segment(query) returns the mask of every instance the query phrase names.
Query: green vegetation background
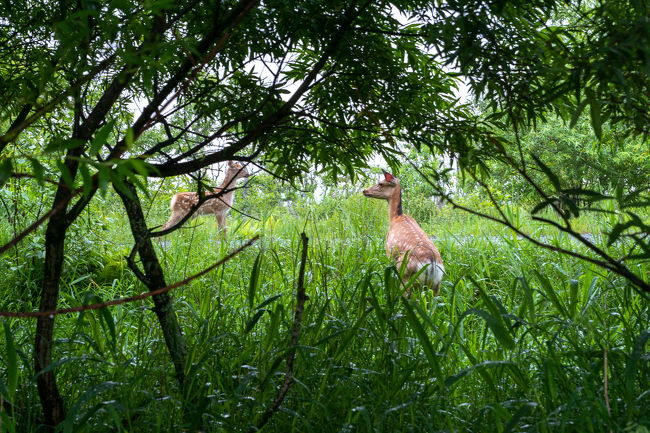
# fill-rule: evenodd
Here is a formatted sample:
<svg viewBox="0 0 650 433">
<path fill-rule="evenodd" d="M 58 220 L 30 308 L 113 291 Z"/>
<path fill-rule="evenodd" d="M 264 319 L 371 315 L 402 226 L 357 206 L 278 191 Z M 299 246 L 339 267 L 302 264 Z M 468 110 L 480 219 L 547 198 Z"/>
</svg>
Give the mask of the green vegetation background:
<svg viewBox="0 0 650 433">
<path fill-rule="evenodd" d="M 650 426 L 650 364 L 645 346 L 650 335 L 648 302 L 626 282 L 591 265 L 535 247 L 495 225 L 447 206 L 439 208 L 414 173 L 404 168 L 404 208 L 432 235 L 445 261 L 446 275 L 439 298 L 425 292 L 405 301 L 396 270 L 384 256 L 383 240 L 388 224 L 385 204 L 362 197 L 359 184 L 322 185 L 315 198 L 313 180 L 306 180 L 301 192 L 260 173 L 252 178 L 249 188 L 237 191 L 236 208 L 258 220 L 233 211 L 229 217 L 228 241 L 218 243 L 214 218 L 200 217 L 156 244 L 170 284 L 201 271 L 257 233 L 261 239 L 225 265 L 172 293 L 188 342 L 188 392 L 181 395 L 149 301 L 139 301 L 102 310 L 58 317 L 55 336 L 55 366 L 63 395 L 72 403 L 61 431 L 245 431 L 249 431 L 273 399 L 283 379 L 299 263 L 300 231 L 310 238 L 305 285 L 308 296 L 294 370 L 295 382 L 281 408 L 264 431 L 328 432 L 465 431 L 647 431 Z M 124 258 L 133 242 L 116 198 L 110 193 L 94 202 L 74 226 L 68 241 L 61 308 L 134 295 L 145 290 L 128 269 Z M 0 349 L 3 394 L 21 403 L 19 413 L 2 412 L 3 431 L 37 431 L 40 413 L 31 356 L 34 323 L 29 319 L 5 320 L 5 333 Z M 2 310 L 32 311 L 37 308 L 42 260 L 42 234 L 35 234 L 0 262 L 4 291 Z M 169 199 L 176 186 L 151 183 L 147 217 L 150 227 L 166 221 Z M 2 200 L 21 200 L 16 224 L 33 219 L 39 203 L 29 190 L 12 181 Z M 529 232 L 570 249 L 580 248 L 573 240 L 549 233 L 529 219 L 521 205 L 507 206 L 515 221 Z M 577 224 L 604 248 L 611 248 L 602 235 L 615 220 L 582 217 Z M 462 200 L 488 208 L 479 193 L 465 193 Z M 1 224 L 3 243 L 13 236 L 14 224 Z M 642 262 L 633 269 L 647 279 L 650 267 Z"/>
</svg>

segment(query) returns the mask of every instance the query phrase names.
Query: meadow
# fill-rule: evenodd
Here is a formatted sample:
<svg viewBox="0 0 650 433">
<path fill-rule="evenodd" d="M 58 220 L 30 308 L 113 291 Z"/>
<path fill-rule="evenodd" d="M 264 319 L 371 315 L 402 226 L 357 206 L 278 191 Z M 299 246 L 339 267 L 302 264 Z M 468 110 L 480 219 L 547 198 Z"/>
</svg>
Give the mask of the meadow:
<svg viewBox="0 0 650 433">
<path fill-rule="evenodd" d="M 234 212 L 228 217 L 228 240 L 218 243 L 213 218 L 201 217 L 155 243 L 169 283 L 180 281 L 208 267 L 257 234 L 260 239 L 225 264 L 173 291 L 178 318 L 188 343 L 187 386 L 181 391 L 149 299 L 92 311 L 56 317 L 54 367 L 62 395 L 69 404 L 62 432 L 159 432 L 182 431 L 226 432 L 255 431 L 282 385 L 286 369 L 301 260 L 301 232 L 309 238 L 304 283 L 307 296 L 293 368 L 293 383 L 280 407 L 261 430 L 271 432 L 646 432 L 650 431 L 650 355 L 648 351 L 650 302 L 626 281 L 595 266 L 532 245 L 503 228 L 454 209 L 405 196 L 405 211 L 417 218 L 440 250 L 447 272 L 438 298 L 425 291 L 405 300 L 398 270 L 385 257 L 383 241 L 388 226 L 386 205 L 351 191 L 327 195 L 319 202 L 309 196 L 279 205 L 275 199 L 254 188 L 246 197 L 237 197 L 237 206 L 258 220 Z M 93 202 L 70 232 L 60 308 L 135 295 L 145 290 L 127 267 L 125 258 L 132 245 L 127 220 L 114 196 L 110 194 Z M 35 320 L 6 318 L 0 346 L 0 392 L 5 403 L 0 417 L 2 432 L 37 432 L 42 421 L 32 360 Z M 0 266 L 4 281 L 1 311 L 36 311 L 42 262 L 42 233 L 37 233 L 3 256 Z M 573 240 L 558 236 L 527 220 L 525 210 L 512 206 L 511 212 L 528 232 L 569 249 L 581 248 Z M 162 224 L 167 217 L 168 193 L 150 196 L 146 216 L 150 226 Z M 602 248 L 613 249 L 602 235 L 611 221 L 587 219 L 578 223 Z M 0 229 L 3 243 L 10 239 L 15 228 L 5 222 Z M 647 281 L 650 265 L 640 262 L 632 268 Z"/>
</svg>

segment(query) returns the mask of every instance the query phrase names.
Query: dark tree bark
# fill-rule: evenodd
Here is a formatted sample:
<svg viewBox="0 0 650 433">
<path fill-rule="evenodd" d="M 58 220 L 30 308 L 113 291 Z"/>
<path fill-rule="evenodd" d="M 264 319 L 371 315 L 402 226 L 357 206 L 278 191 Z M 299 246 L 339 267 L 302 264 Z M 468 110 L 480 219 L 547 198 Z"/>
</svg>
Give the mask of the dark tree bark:
<svg viewBox="0 0 650 433">
<path fill-rule="evenodd" d="M 63 266 L 64 248 L 67 229 L 89 202 L 89 198 L 80 202 L 71 213 L 67 212 L 69 202 L 72 197 L 72 190 L 65 182 L 65 177 L 61 176 L 51 209 L 59 209 L 51 216 L 46 230 L 44 276 L 39 311 L 51 311 L 56 309 Z M 114 80 L 85 121 L 80 124 L 80 115 L 81 109 L 77 100 L 75 103 L 75 122 L 72 138 L 82 141 L 87 141 L 99 127 L 106 115 L 135 73 L 131 71 L 123 77 Z M 46 425 L 53 427 L 59 424 L 65 417 L 65 411 L 61 397 L 57 387 L 53 370 L 38 375 L 37 383 Z M 37 321 L 34 360 L 35 372 L 39 372 L 52 363 L 52 344 L 54 325 L 54 317 L 42 316 Z M 87 146 L 81 145 L 68 151 L 65 160 L 65 165 L 72 180 L 76 177 L 79 166 L 79 158 Z"/>
<path fill-rule="evenodd" d="M 46 232 L 46 252 L 44 278 L 41 296 L 40 311 L 50 311 L 56 308 L 59 290 L 59 283 L 63 261 L 63 257 L 65 234 L 65 229 L 60 222 L 50 220 Z M 53 370 L 40 374 L 37 378 L 37 385 L 45 419 L 45 424 L 49 426 L 57 426 L 65 417 L 65 412 L 60 394 L 57 387 Z M 35 346 L 34 366 L 36 373 L 52 363 L 52 342 L 54 323 L 54 317 L 42 316 L 37 319 Z"/>
<path fill-rule="evenodd" d="M 66 213 L 67 206 L 71 196 L 71 191 L 64 183 L 62 177 L 53 202 L 53 208 L 63 206 L 60 210 L 51 216 L 46 231 L 45 246 L 46 252 L 44 270 L 44 276 L 39 311 L 51 311 L 56 309 L 59 293 L 59 288 L 63 265 L 65 237 L 69 224 Z M 62 422 L 65 417 L 63 402 L 57 387 L 53 369 L 40 374 L 37 378 L 37 385 L 46 425 L 53 427 Z M 39 372 L 52 363 L 52 344 L 55 316 L 43 316 L 38 318 L 36 328 L 34 362 L 35 372 Z M 66 159 L 66 165 L 72 176 L 76 174 L 78 166 L 77 159 L 81 152 L 81 147 L 70 150 Z"/>
<path fill-rule="evenodd" d="M 165 287 L 166 283 L 163 272 L 152 243 L 136 188 L 130 182 L 124 182 L 124 186 L 128 189 L 129 193 L 116 187 L 115 188 L 123 203 L 126 210 L 135 243 L 134 247 L 140 257 L 144 271 L 143 274 L 132 259 L 129 260 L 129 265 L 137 276 L 147 287 L 151 291 Z M 155 306 L 154 310 L 160 323 L 165 341 L 174 365 L 176 376 L 182 389 L 185 383 L 185 363 L 187 352 L 187 346 L 179 324 L 174 313 L 173 302 L 170 293 L 166 292 L 162 294 L 153 296 Z"/>
<path fill-rule="evenodd" d="M 44 276 L 39 311 L 52 311 L 56 309 L 63 266 L 64 248 L 67 229 L 89 202 L 90 198 L 80 200 L 71 211 L 67 211 L 72 192 L 61 175 L 52 207 L 56 211 L 51 217 L 46 230 Z M 138 65 L 126 65 L 110 84 L 88 117 L 81 124 L 80 119 L 79 98 L 75 102 L 75 123 L 72 138 L 86 143 L 104 121 L 109 111 L 138 70 Z M 148 287 L 162 288 L 165 284 L 162 271 L 150 241 L 137 195 L 134 200 L 123 196 L 134 234 L 140 256 L 144 265 Z M 154 297 L 155 311 L 161 324 L 167 345 L 173 360 L 177 376 L 182 387 L 184 380 L 184 367 L 187 347 L 174 313 L 170 296 L 164 294 Z M 46 426 L 53 428 L 65 419 L 65 408 L 56 384 L 54 370 L 39 374 L 37 384 Z M 35 341 L 34 366 L 37 373 L 48 367 L 52 362 L 52 347 L 55 316 L 42 316 L 37 321 Z M 188 60 L 157 96 L 155 104 L 150 104 L 136 123 L 134 130 L 141 133 L 155 109 L 174 88 L 186 78 L 193 64 Z M 85 144 L 68 151 L 65 162 L 70 178 L 76 179 L 80 158 L 86 148 Z M 213 31 L 203 39 L 199 47 L 201 52 L 207 52 L 224 28 L 215 24 Z M 234 21 L 256 4 L 258 0 L 243 0 L 232 11 L 228 18 Z M 162 16 L 154 20 L 150 41 L 154 42 L 165 29 L 165 21 Z M 123 147 L 124 140 L 111 152 L 111 157 L 120 157 Z M 26 107 L 20 117 L 24 117 L 28 111 Z"/>
</svg>

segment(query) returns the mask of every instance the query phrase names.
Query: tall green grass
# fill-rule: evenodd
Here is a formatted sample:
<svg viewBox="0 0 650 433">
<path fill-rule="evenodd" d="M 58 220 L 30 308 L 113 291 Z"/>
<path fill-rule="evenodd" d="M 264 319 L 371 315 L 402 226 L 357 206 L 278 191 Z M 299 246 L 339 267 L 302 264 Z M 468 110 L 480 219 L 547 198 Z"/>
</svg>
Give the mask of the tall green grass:
<svg viewBox="0 0 650 433">
<path fill-rule="evenodd" d="M 233 213 L 230 218 L 227 242 L 217 242 L 214 220 L 201 217 L 156 244 L 169 284 L 200 271 L 257 233 L 261 240 L 223 266 L 173 292 L 178 316 L 188 341 L 187 390 L 180 391 L 150 301 L 126 304 L 104 310 L 56 318 L 55 353 L 57 380 L 68 409 L 68 418 L 60 431 L 118 431 L 141 432 L 191 431 L 222 432 L 246 431 L 255 426 L 282 384 L 292 322 L 300 255 L 300 234 L 303 230 L 310 239 L 305 281 L 308 295 L 294 369 L 295 381 L 281 408 L 262 430 L 282 432 L 511 431 L 559 432 L 586 431 L 648 431 L 650 424 L 649 302 L 624 281 L 589 264 L 537 248 L 501 230 L 444 209 L 418 218 L 436 242 L 445 263 L 446 275 L 438 298 L 427 292 L 405 299 L 398 272 L 385 257 L 383 241 L 387 227 L 386 205 L 357 196 L 257 210 L 258 222 Z M 80 241 L 70 251 L 60 307 L 135 294 L 145 290 L 128 271 L 123 258 L 131 246 L 125 217 L 105 206 L 92 210 L 88 218 L 105 222 L 99 236 L 79 228 Z M 40 411 L 31 359 L 34 324 L 27 319 L 7 320 L 0 346 L 1 395 L 6 404 L 1 416 L 3 431 L 39 431 Z M 9 287 L 5 308 L 20 310 L 37 308 L 34 303 L 18 302 L 21 291 Z M 165 221 L 164 200 L 158 200 L 149 215 L 151 226 Z M 0 264 L 9 281 L 23 282 L 23 275 L 38 275 L 9 269 L 13 260 Z M 74 253 L 84 245 L 98 252 L 85 261 Z M 561 237 L 551 240 L 567 248 L 578 248 L 570 239 Z M 647 276 L 649 265 L 640 263 L 637 270 Z"/>
</svg>

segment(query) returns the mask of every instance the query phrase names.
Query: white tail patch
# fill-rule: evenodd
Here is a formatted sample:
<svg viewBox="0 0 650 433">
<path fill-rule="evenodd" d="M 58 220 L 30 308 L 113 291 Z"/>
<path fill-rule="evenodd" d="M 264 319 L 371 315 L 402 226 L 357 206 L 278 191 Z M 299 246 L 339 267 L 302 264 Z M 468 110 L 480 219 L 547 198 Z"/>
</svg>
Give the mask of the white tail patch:
<svg viewBox="0 0 650 433">
<path fill-rule="evenodd" d="M 434 262 L 435 263 L 421 264 L 418 268 L 418 270 L 424 266 L 428 267 L 420 274 L 418 279 L 422 285 L 431 289 L 437 294 L 444 275 L 444 266 L 442 263 Z"/>
</svg>

